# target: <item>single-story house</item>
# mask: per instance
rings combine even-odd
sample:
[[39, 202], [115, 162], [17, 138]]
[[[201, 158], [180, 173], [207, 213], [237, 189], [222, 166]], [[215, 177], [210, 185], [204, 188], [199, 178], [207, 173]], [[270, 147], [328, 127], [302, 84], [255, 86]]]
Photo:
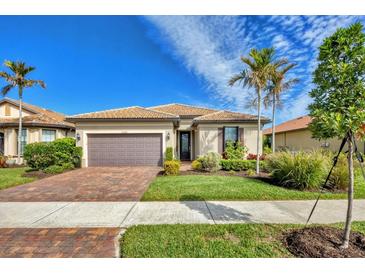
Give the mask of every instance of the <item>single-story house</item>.
[[[304, 150], [323, 149], [328, 149], [332, 151], [337, 151], [339, 148], [342, 140], [336, 139], [319, 140], [312, 138], [312, 134], [308, 127], [308, 126], [311, 121], [311, 117], [307, 115], [308, 116], [302, 116], [285, 122], [280, 124], [275, 127], [275, 145], [276, 149], [285, 148], [294, 151]], [[271, 139], [272, 135], [272, 129], [271, 127], [264, 130], [263, 133], [266, 136]], [[364, 142], [358, 142], [358, 149], [362, 152], [364, 152]]]
[[[176, 158], [183, 160], [192, 160], [211, 151], [219, 153], [223, 153], [226, 140], [240, 141], [248, 147], [249, 152], [256, 153], [257, 124], [257, 116], [235, 112], [198, 107], [181, 104], [166, 104], [147, 108], [136, 106], [81, 114], [67, 117], [66, 120], [75, 124], [77, 145], [83, 148], [82, 167], [95, 166], [144, 165], [162, 165], [164, 154], [167, 147], [172, 147]], [[266, 118], [262, 118], [263, 124], [270, 121]]]
[[[59, 138], [68, 137], [66, 136], [74, 137], [75, 125], [65, 121], [65, 115], [26, 103], [22, 103], [22, 124], [21, 155], [26, 144], [37, 142], [49, 142]], [[14, 158], [18, 155], [17, 141], [19, 121], [19, 101], [8, 98], [0, 99], [0, 154], [7, 156], [10, 158]]]

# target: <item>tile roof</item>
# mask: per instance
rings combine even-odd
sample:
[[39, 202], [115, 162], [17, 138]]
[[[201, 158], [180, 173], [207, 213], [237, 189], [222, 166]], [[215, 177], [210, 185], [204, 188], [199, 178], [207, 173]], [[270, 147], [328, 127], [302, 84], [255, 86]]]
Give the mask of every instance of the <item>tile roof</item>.
[[[311, 122], [311, 117], [309, 116], [302, 116], [285, 122], [276, 126], [275, 128], [275, 132], [277, 133], [291, 131], [307, 128], [309, 123]], [[268, 128], [263, 131], [263, 134], [266, 134], [264, 135], [272, 134], [272, 129], [270, 128]]]
[[103, 111], [94, 112], [81, 114], [67, 117], [68, 120], [79, 119], [178, 119], [179, 117], [175, 115], [156, 110], [148, 109], [142, 107], [136, 106], [128, 107], [124, 108], [107, 110]]
[[160, 105], [147, 108], [149, 109], [161, 111], [177, 115], [183, 118], [186, 117], [190, 117], [192, 118], [198, 116], [209, 114], [218, 111], [214, 109], [210, 109], [202, 107], [197, 107], [183, 104], [173, 103], [172, 104]]
[[[255, 121], [257, 120], [257, 116], [253, 115], [236, 112], [228, 111], [217, 111], [212, 113], [198, 117], [194, 119], [194, 122], [213, 121]], [[269, 119], [265, 117], [261, 117], [262, 121], [265, 122], [269, 120]]]
[[[56, 112], [23, 102], [22, 105], [23, 109], [33, 113], [23, 117], [22, 121], [24, 125], [39, 125], [39, 126], [43, 125], [56, 127], [69, 128], [75, 128], [75, 124], [65, 121], [65, 115]], [[19, 118], [4, 117], [0, 117], [0, 126], [19, 124]], [[0, 104], [7, 102], [14, 105], [19, 106], [19, 102], [20, 101], [8, 98], [3, 98], [5, 99], [0, 100]]]

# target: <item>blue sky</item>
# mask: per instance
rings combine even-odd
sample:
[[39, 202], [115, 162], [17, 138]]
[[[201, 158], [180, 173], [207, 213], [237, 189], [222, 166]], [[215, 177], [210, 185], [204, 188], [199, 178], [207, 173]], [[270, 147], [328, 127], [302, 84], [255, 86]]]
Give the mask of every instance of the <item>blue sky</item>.
[[[36, 88], [25, 91], [25, 101], [68, 114], [72, 114], [135, 105], [147, 106], [175, 102], [234, 110], [249, 113], [255, 113], [254, 109], [247, 108], [246, 103], [252, 96], [252, 91], [238, 87], [228, 87], [227, 82], [230, 76], [242, 69], [239, 57], [248, 53], [251, 48], [259, 48], [273, 46], [277, 49], [278, 57], [285, 57], [298, 64], [289, 77], [297, 77], [301, 82], [283, 96], [285, 107], [278, 112], [278, 123], [307, 113], [306, 106], [311, 102], [307, 92], [311, 90], [311, 74], [316, 65], [317, 50], [323, 39], [335, 31], [337, 27], [344, 27], [356, 21], [365, 22], [365, 17], [345, 16], [179, 16], [27, 16], [0, 16], [0, 60], [22, 60], [31, 65], [36, 66], [37, 70], [32, 74], [32, 78], [44, 80], [47, 84], [47, 90]], [[9, 97], [17, 98], [17, 94], [14, 90]], [[269, 115], [270, 110], [264, 110], [264, 114]]]

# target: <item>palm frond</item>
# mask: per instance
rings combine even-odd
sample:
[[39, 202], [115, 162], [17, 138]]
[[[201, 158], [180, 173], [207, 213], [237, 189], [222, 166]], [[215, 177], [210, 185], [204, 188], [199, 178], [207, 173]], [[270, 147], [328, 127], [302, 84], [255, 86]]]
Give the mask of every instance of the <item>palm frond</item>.
[[10, 90], [15, 86], [13, 85], [9, 84], [5, 86], [1, 89], [1, 94], [4, 96], [6, 96]]
[[229, 79], [228, 84], [229, 86], [233, 86], [238, 82], [240, 84], [245, 80], [246, 76], [246, 71], [244, 70], [240, 72], [240, 73], [233, 76]]

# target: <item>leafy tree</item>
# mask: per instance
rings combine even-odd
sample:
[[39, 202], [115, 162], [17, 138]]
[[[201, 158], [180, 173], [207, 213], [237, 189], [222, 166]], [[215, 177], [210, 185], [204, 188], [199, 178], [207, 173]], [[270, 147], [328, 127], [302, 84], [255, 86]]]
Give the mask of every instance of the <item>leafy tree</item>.
[[340, 28], [331, 36], [325, 39], [319, 50], [318, 65], [314, 73], [314, 78], [315, 88], [309, 93], [313, 99], [313, 103], [309, 106], [310, 114], [313, 118], [309, 128], [312, 130], [313, 137], [320, 139], [349, 137], [347, 142], [348, 150], [348, 168], [349, 172], [348, 193], [348, 205], [345, 228], [341, 248], [348, 248], [352, 217], [354, 175], [353, 164], [353, 151], [354, 153], [353, 141], [355, 138], [364, 134], [363, 126], [365, 119], [365, 37], [362, 24], [357, 23], [345, 28]]
[[276, 107], [281, 105], [281, 94], [286, 91], [292, 88], [292, 86], [299, 82], [298, 78], [293, 78], [286, 81], [286, 75], [292, 68], [296, 66], [296, 64], [288, 64], [282, 68], [278, 68], [274, 73], [271, 78], [271, 82], [267, 89], [267, 95], [265, 96], [263, 101], [266, 108], [271, 105], [272, 107], [272, 134], [271, 143], [272, 153], [275, 153], [275, 121]]
[[258, 119], [257, 128], [257, 135], [256, 172], [258, 175], [260, 167], [259, 165], [260, 157], [260, 152], [261, 144], [260, 140], [261, 132], [261, 108], [262, 94], [263, 90], [267, 87], [268, 82], [271, 78], [277, 68], [287, 63], [286, 60], [280, 59], [282, 60], [274, 61], [274, 55], [275, 51], [274, 48], [264, 48], [260, 50], [254, 49], [253, 48], [250, 52], [248, 57], [241, 57], [241, 60], [245, 67], [241, 72], [235, 75], [229, 80], [228, 84], [231, 86], [235, 85], [237, 82], [244, 87], [254, 88], [256, 93], [256, 97], [255, 99], [257, 107], [257, 115]]
[[23, 91], [25, 88], [29, 88], [39, 84], [43, 88], [45, 88], [45, 83], [40, 80], [32, 80], [26, 78], [29, 73], [35, 70], [35, 67], [28, 66], [23, 62], [4, 61], [4, 66], [8, 68], [11, 72], [9, 73], [5, 71], [0, 71], [0, 77], [4, 79], [8, 84], [1, 89], [2, 96], [6, 96], [13, 88], [18, 87], [19, 107], [19, 116], [18, 139], [18, 148], [17, 163], [20, 164], [21, 145], [22, 125], [22, 103]]

